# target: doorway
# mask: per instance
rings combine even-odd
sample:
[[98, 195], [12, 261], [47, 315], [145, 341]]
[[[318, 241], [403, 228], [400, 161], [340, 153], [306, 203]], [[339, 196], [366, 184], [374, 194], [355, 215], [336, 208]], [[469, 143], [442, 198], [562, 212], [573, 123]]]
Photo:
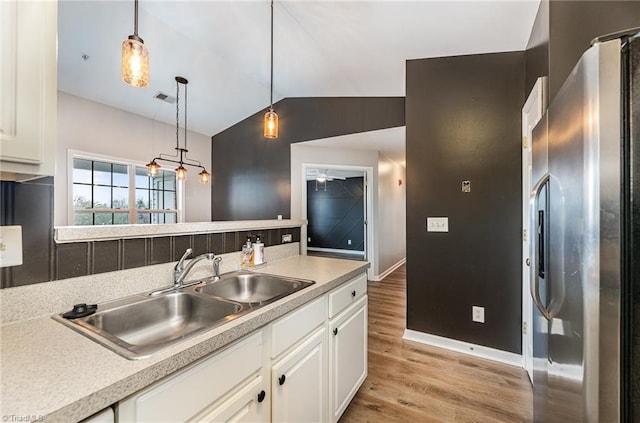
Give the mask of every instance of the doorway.
[[307, 200], [307, 254], [311, 255], [356, 260], [366, 260], [366, 173], [360, 170], [314, 167], [307, 167], [305, 173]]
[[[307, 220], [309, 224], [305, 227], [302, 250], [304, 254], [309, 255], [328, 256], [356, 260], [368, 260], [374, 267], [373, 242], [373, 218], [370, 213], [373, 208], [370, 182], [373, 177], [373, 168], [366, 166], [343, 165], [316, 163], [302, 163], [301, 206], [301, 218]], [[336, 205], [323, 200], [325, 186], [327, 195], [345, 196], [341, 201], [346, 204], [350, 204], [354, 212], [361, 210], [361, 219], [357, 219], [358, 224], [347, 224], [350, 220], [356, 222], [355, 218], [347, 218], [341, 219], [335, 211]], [[356, 182], [350, 182], [350, 178], [360, 178], [361, 192], [348, 193], [349, 190], [358, 191]], [[325, 226], [324, 230], [317, 232], [319, 226]], [[310, 203], [309, 197], [317, 203]], [[369, 277], [373, 275], [371, 267]], [[314, 206], [317, 210], [309, 210]], [[360, 196], [362, 201], [356, 198]], [[327, 176], [326, 185], [324, 180]], [[321, 233], [329, 235], [319, 235]]]

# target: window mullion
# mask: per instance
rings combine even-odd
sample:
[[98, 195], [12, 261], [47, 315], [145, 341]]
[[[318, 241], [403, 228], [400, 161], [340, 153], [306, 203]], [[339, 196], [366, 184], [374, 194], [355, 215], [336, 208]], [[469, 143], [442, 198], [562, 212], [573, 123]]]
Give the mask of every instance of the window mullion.
[[129, 223], [132, 224], [137, 223], [136, 218], [136, 174], [137, 170], [135, 164], [128, 164], [129, 174]]

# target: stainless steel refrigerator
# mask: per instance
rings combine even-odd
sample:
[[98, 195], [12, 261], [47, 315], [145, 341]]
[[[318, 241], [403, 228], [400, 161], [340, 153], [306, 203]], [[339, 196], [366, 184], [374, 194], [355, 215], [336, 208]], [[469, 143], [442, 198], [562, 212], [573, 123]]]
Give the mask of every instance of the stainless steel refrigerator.
[[599, 38], [582, 57], [551, 103], [548, 110], [533, 131], [533, 180], [537, 182], [531, 191], [531, 245], [530, 250], [531, 294], [535, 307], [533, 322], [534, 336], [534, 422], [599, 422], [640, 421], [634, 406], [634, 386], [640, 378], [634, 358], [638, 353], [633, 313], [640, 276], [640, 42], [639, 29]]

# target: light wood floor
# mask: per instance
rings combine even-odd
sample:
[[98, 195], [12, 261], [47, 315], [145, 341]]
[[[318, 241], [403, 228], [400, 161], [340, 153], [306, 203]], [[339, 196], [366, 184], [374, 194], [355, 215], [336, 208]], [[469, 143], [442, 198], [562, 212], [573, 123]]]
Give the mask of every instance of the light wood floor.
[[405, 265], [380, 282], [369, 282], [369, 314], [368, 377], [338, 423], [374, 422], [379, 423], [400, 422], [404, 423], [421, 422], [505, 422], [512, 423], [532, 421], [532, 391], [528, 378], [521, 368], [501, 364], [402, 339], [405, 323], [405, 308], [406, 278]]

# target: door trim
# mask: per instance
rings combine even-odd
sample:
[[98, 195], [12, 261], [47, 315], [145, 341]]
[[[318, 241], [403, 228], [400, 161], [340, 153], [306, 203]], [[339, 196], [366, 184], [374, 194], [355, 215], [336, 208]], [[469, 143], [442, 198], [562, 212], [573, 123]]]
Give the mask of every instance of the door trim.
[[522, 367], [526, 370], [530, 380], [533, 384], [533, 303], [530, 295], [531, 275], [529, 264], [529, 245], [533, 233], [530, 227], [529, 208], [529, 201], [532, 184], [536, 181], [532, 181], [532, 130], [542, 117], [546, 108], [547, 96], [547, 77], [539, 77], [534, 85], [522, 109], [522, 197], [521, 201], [522, 213], [522, 259], [521, 263], [522, 269]]

